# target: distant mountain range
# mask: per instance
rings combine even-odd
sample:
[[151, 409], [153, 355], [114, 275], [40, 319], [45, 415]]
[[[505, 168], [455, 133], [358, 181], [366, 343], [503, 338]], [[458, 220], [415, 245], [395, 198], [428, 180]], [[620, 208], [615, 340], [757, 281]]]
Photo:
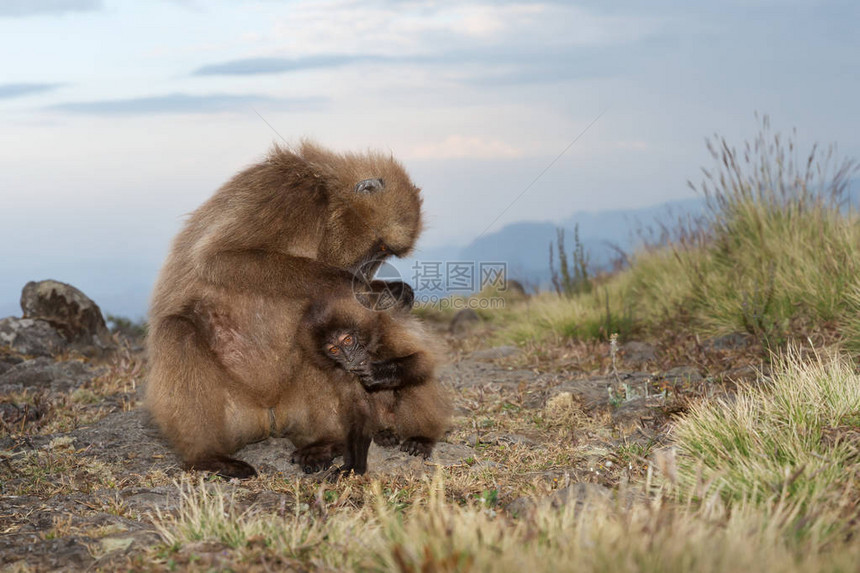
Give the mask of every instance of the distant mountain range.
[[[566, 251], [570, 253], [574, 245], [574, 229], [578, 226], [579, 238], [588, 255], [591, 271], [609, 268], [621, 253], [632, 253], [641, 243], [641, 236], [659, 232], [660, 225], [672, 226], [678, 219], [701, 214], [704, 208], [704, 200], [696, 198], [666, 202], [655, 206], [638, 209], [623, 209], [595, 212], [578, 212], [558, 222], [520, 222], [510, 224], [497, 231], [479, 237], [466, 246], [447, 246], [424, 249], [411, 258], [394, 263], [403, 278], [416, 286], [420, 293], [430, 294], [422, 285], [421, 276], [427, 267], [439, 263], [443, 269], [448, 265], [455, 267], [459, 264], [474, 265], [476, 276], [480, 263], [506, 263], [508, 277], [518, 280], [531, 287], [547, 287], [550, 282], [549, 255], [550, 244], [556, 245], [558, 228], [564, 229]], [[558, 260], [557, 250], [554, 254], [557, 268]]]

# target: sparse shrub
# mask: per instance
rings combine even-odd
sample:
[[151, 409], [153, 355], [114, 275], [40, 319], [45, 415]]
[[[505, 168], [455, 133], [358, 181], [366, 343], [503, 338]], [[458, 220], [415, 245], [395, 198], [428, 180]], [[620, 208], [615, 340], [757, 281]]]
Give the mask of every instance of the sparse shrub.
[[142, 338], [146, 335], [147, 329], [147, 324], [144, 320], [136, 321], [129, 318], [108, 313], [106, 316], [106, 321], [112, 333], [117, 333], [127, 338], [134, 339]]
[[687, 233], [699, 240], [674, 244], [675, 252], [692, 286], [691, 301], [703, 326], [717, 332], [747, 331], [771, 346], [783, 344], [789, 337], [806, 334], [794, 327], [799, 324], [815, 327], [840, 318], [847, 308], [847, 296], [858, 270], [860, 232], [856, 220], [841, 210], [846, 201], [847, 186], [857, 166], [853, 160], [836, 158], [836, 147], [831, 145], [823, 155], [814, 145], [802, 161], [797, 161], [796, 134], [785, 138], [779, 133], [771, 133], [769, 119], [765, 115], [757, 136], [739, 151], [717, 136], [708, 141], [708, 149], [716, 165], [713, 170], [703, 170], [705, 177], [700, 185], [690, 185], [705, 197], [706, 215], [698, 233]]
[[559, 269], [555, 270], [553, 243], [549, 247], [549, 263], [552, 283], [557, 294], [570, 297], [591, 292], [592, 288], [588, 267], [589, 263], [589, 257], [579, 237], [578, 224], [574, 228], [574, 246], [569, 258], [564, 243], [564, 229], [557, 228], [557, 242], [556, 246], [559, 262]]

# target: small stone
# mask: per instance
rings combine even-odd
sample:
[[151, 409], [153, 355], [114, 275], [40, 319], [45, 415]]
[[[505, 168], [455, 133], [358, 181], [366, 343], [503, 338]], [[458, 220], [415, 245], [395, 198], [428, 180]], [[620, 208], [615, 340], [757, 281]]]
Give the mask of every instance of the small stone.
[[496, 443], [513, 444], [523, 445], [528, 446], [534, 446], [538, 444], [535, 441], [525, 436], [518, 434], [501, 434], [496, 437]]
[[523, 517], [527, 515], [536, 508], [536, 501], [532, 498], [524, 496], [517, 498], [506, 506], [505, 505], [505, 510], [512, 515], [516, 517]]
[[725, 335], [714, 337], [704, 341], [702, 345], [707, 350], [715, 351], [732, 350], [746, 347], [752, 339], [751, 335], [744, 333], [732, 333]]
[[667, 381], [690, 383], [702, 381], [703, 378], [699, 371], [694, 367], [690, 366], [680, 366], [669, 370], [664, 373], [663, 376]]
[[150, 511], [156, 509], [164, 511], [170, 511], [179, 508], [179, 499], [174, 490], [170, 490], [165, 487], [148, 490], [138, 490], [133, 493], [124, 495], [124, 503], [128, 508], [140, 511]]
[[110, 553], [116, 551], [126, 551], [134, 542], [134, 537], [108, 537], [100, 540], [101, 549], [104, 554]]
[[449, 333], [456, 335], [462, 335], [467, 333], [470, 329], [481, 321], [480, 317], [475, 310], [468, 308], [457, 311], [449, 326]]
[[656, 347], [652, 344], [636, 341], [630, 341], [620, 346], [620, 350], [624, 359], [629, 362], [640, 363], [655, 360], [656, 356]]
[[482, 460], [477, 462], [470, 467], [470, 472], [472, 472], [489, 469], [495, 469], [501, 467], [499, 463], [488, 460]]

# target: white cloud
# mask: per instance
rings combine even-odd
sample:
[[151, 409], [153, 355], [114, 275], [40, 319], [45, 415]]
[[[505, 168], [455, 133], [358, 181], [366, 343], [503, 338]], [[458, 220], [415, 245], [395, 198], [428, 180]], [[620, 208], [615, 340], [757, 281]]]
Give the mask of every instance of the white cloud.
[[451, 22], [443, 28], [468, 36], [483, 38], [499, 37], [506, 33], [514, 27], [525, 25], [528, 17], [545, 12], [546, 6], [539, 4], [515, 4], [507, 6], [480, 5], [470, 5], [466, 4], [454, 8], [449, 15], [444, 15], [442, 19]]
[[383, 3], [370, 5], [350, 0], [331, 0], [322, 2], [298, 2], [291, 5], [288, 18], [278, 18], [271, 31], [254, 37], [267, 49], [258, 53], [243, 54], [243, 57], [273, 55], [272, 46], [279, 46], [278, 52], [294, 57], [322, 53], [404, 55], [435, 53], [470, 47], [494, 45], [505, 47], [522, 45], [525, 39], [539, 37], [551, 44], [576, 46], [622, 44], [637, 40], [655, 30], [656, 18], [605, 16], [585, 8], [554, 3], [513, 3], [504, 5], [476, 2]]
[[423, 159], [503, 159], [519, 158], [524, 155], [524, 151], [497, 139], [487, 139], [473, 136], [451, 135], [442, 141], [417, 146], [408, 154], [410, 158]]

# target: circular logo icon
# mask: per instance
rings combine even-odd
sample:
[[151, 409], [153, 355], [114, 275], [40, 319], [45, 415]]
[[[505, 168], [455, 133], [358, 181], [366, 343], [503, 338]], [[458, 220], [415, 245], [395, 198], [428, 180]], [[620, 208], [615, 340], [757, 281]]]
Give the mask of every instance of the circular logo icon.
[[414, 293], [412, 287], [403, 281], [399, 272], [393, 265], [384, 261], [372, 260], [360, 265], [358, 272], [354, 275], [352, 287], [356, 300], [366, 308], [376, 311], [387, 311], [396, 308], [411, 309], [414, 299]]

